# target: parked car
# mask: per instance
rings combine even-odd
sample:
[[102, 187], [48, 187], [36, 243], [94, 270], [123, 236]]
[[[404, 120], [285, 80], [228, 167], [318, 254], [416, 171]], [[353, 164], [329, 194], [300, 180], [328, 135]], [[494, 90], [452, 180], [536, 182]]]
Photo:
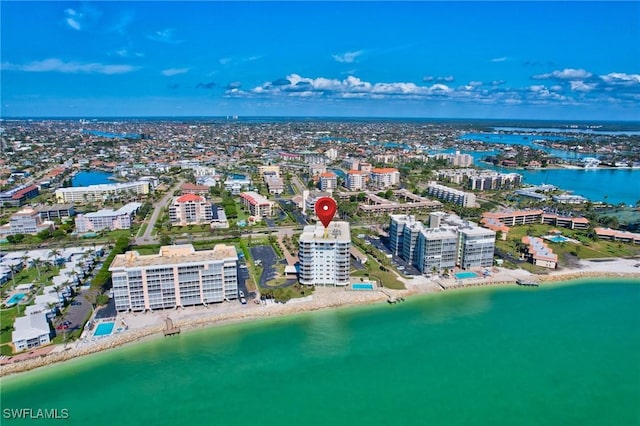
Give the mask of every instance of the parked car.
[[241, 298], [245, 297], [245, 295], [243, 291], [241, 290], [239, 291], [239, 295]]
[[240, 300], [241, 303], [243, 304], [247, 304], [247, 302], [245, 298], [243, 296]]

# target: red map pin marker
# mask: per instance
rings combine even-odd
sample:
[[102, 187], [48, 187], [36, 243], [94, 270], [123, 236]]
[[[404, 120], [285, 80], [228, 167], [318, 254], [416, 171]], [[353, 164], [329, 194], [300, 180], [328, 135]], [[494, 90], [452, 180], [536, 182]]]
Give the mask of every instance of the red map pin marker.
[[337, 204], [332, 198], [328, 197], [321, 197], [316, 201], [315, 205], [315, 209], [316, 215], [320, 220], [326, 229], [333, 218], [336, 212], [337, 208]]

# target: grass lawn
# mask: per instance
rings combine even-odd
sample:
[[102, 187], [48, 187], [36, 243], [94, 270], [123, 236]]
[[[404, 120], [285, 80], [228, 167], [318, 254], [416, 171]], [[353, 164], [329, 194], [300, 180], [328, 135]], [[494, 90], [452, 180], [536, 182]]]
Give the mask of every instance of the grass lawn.
[[189, 234], [202, 233], [206, 233], [210, 232], [210, 226], [207, 224], [203, 224], [201, 225], [174, 226], [171, 227], [170, 233], [176, 235], [180, 235], [185, 233]]
[[0, 345], [0, 355], [10, 356], [13, 355], [13, 350], [11, 345], [9, 344], [4, 344]]
[[13, 326], [15, 319], [18, 315], [18, 305], [10, 308], [0, 310], [0, 344], [3, 344], [11, 342], [12, 336]]
[[629, 244], [611, 241], [600, 240], [594, 241], [587, 236], [586, 231], [573, 230], [541, 224], [517, 226], [510, 228], [506, 241], [500, 240], [496, 241], [496, 246], [501, 249], [510, 253], [515, 256], [518, 256], [516, 243], [520, 241], [524, 235], [528, 235], [540, 237], [548, 234], [552, 230], [560, 230], [563, 236], [577, 240], [581, 242], [581, 244], [566, 242], [559, 243], [547, 242], [550, 248], [562, 259], [564, 255], [570, 254], [578, 257], [582, 259], [605, 258], [610, 257], [626, 257], [640, 254], [640, 247]]
[[403, 283], [397, 279], [396, 275], [388, 269], [385, 271], [381, 270], [380, 265], [375, 259], [368, 255], [368, 260], [365, 264], [365, 270], [360, 270], [352, 274], [352, 276], [359, 277], [367, 277], [377, 279], [384, 287], [392, 289], [406, 289]]

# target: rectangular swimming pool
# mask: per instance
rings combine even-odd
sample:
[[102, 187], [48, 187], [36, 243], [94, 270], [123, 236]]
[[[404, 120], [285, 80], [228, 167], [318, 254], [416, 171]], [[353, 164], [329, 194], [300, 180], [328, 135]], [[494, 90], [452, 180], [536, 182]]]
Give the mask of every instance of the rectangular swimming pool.
[[352, 284], [352, 289], [355, 290], [373, 290], [374, 288], [374, 284], [370, 283], [356, 283]]
[[555, 235], [553, 236], [549, 236], [543, 237], [546, 239], [555, 243], [559, 243], [568, 241], [569, 239], [566, 237], [559, 235]]
[[456, 279], [462, 279], [477, 278], [479, 275], [477, 273], [470, 271], [464, 271], [462, 272], [458, 272], [454, 274]]
[[21, 301], [26, 295], [27, 294], [21, 293], [17, 293], [13, 295], [12, 295], [10, 299], [5, 303], [9, 306], [10, 306], [14, 305]]
[[95, 330], [93, 335], [94, 337], [98, 337], [111, 334], [113, 330], [115, 323], [113, 322], [103, 322], [98, 325]]

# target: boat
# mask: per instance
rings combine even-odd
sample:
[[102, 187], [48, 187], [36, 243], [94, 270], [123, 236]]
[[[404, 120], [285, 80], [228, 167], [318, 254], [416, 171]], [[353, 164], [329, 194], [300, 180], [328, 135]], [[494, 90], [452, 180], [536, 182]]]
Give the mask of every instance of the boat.
[[628, 168], [630, 164], [624, 161], [619, 161], [614, 163], [614, 166], [620, 168]]
[[600, 164], [600, 162], [598, 159], [591, 157], [585, 157], [581, 162], [582, 166], [586, 169], [593, 169], [597, 168]]

